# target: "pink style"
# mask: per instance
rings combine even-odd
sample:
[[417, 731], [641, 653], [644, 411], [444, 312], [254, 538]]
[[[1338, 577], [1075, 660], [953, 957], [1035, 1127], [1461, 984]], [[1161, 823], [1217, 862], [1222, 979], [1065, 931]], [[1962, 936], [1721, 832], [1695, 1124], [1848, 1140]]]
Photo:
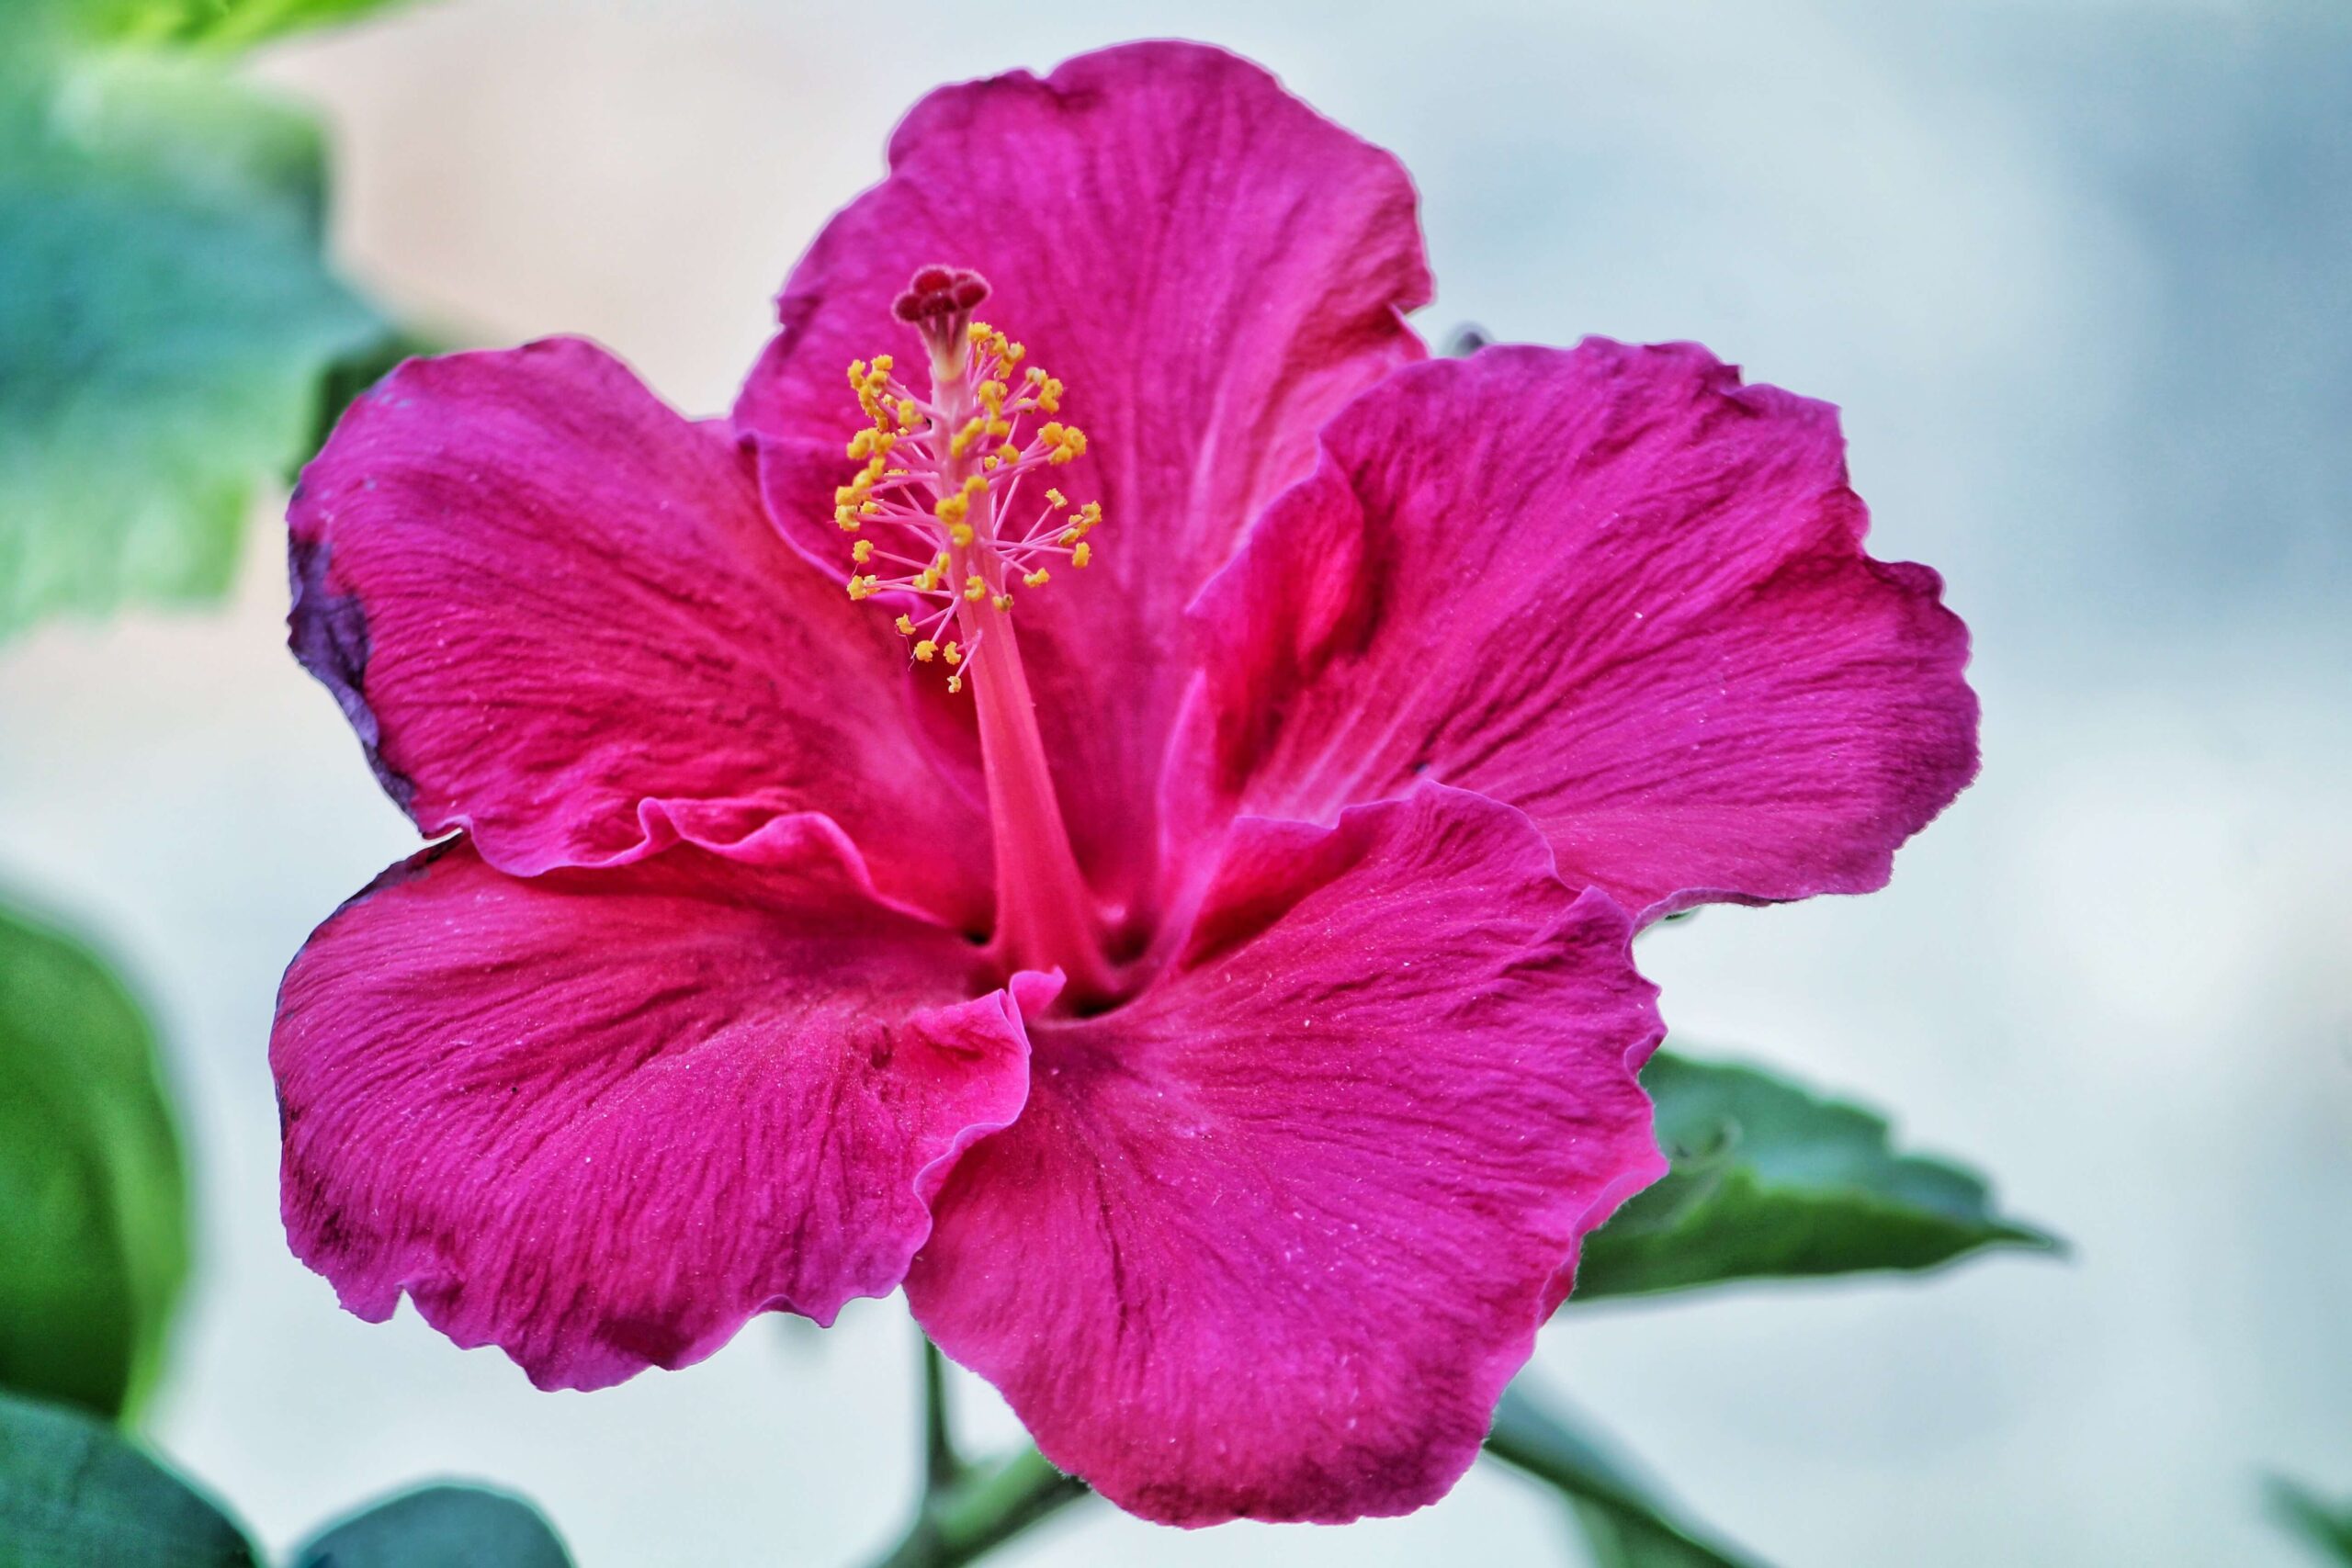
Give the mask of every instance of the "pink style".
[[402, 1297], [458, 1345], [499, 1345], [542, 1387], [595, 1388], [708, 1356], [758, 1312], [835, 1313], [899, 1288], [941, 1348], [1001, 1388], [1047, 1457], [1135, 1513], [1181, 1525], [1395, 1515], [1440, 1497], [1475, 1459], [1498, 1394], [1571, 1285], [1580, 1239], [1664, 1168], [1635, 1075], [1662, 1032], [1629, 938], [1663, 912], [1870, 889], [1977, 765], [1964, 632], [1927, 569], [1872, 561], [1830, 407], [1758, 387], [1694, 346], [1505, 347], [1434, 362], [1403, 319], [1430, 290], [1408, 175], [1241, 60], [1198, 46], [1148, 43], [933, 94], [896, 132], [888, 177], [833, 220], [786, 283], [775, 335], [727, 423], [680, 417], [601, 348], [571, 339], [408, 363], [352, 407], [292, 504], [293, 648], [340, 701], [386, 787], [435, 842], [334, 913], [291, 965], [273, 1034], [290, 1245], [364, 1318], [386, 1318]]

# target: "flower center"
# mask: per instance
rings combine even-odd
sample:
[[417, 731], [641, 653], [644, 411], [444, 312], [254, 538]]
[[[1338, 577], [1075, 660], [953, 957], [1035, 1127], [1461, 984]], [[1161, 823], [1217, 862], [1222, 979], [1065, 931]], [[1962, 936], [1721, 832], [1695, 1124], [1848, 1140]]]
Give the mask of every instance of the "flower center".
[[848, 457], [865, 465], [835, 495], [835, 522], [855, 538], [847, 589], [852, 599], [881, 598], [894, 609], [913, 663], [942, 667], [949, 693], [972, 685], [987, 782], [997, 874], [997, 955], [1006, 967], [1063, 968], [1075, 1000], [1105, 994], [1110, 987], [1098, 912], [1078, 870], [1048, 772], [1012, 620], [1015, 579], [1023, 591], [1045, 589], [1057, 564], [1086, 568], [1102, 510], [1094, 502], [1074, 508], [1045, 478], [1086, 453], [1085, 434], [1057, 419], [1063, 383], [1025, 361], [1024, 346], [971, 316], [989, 293], [987, 281], [971, 270], [932, 265], [917, 273], [892, 310], [917, 332], [928, 355], [929, 388], [921, 395], [897, 377], [889, 355], [851, 364], [848, 380], [870, 423], [848, 444]]

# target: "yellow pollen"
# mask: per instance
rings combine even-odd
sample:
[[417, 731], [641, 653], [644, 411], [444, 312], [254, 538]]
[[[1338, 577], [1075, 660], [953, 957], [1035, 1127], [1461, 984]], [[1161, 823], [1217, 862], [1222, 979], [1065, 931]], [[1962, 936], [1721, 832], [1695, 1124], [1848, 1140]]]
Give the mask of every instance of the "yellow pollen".
[[[1007, 615], [1013, 608], [1012, 579], [1030, 591], [1049, 585], [1054, 569], [1040, 557], [1058, 554], [1081, 570], [1093, 558], [1087, 535], [1102, 519], [1100, 502], [1076, 503], [1058, 488], [1045, 489], [1045, 516], [1017, 523], [998, 509], [1019, 491], [1018, 476], [1037, 466], [1063, 467], [1088, 454], [1089, 439], [1078, 425], [1056, 419], [1066, 393], [1063, 382], [1027, 361], [1027, 349], [986, 322], [971, 321], [961, 352], [933, 345], [930, 391], [918, 397], [894, 379], [887, 355], [850, 363], [847, 380], [869, 423], [846, 439], [845, 456], [855, 468], [834, 495], [834, 519], [844, 532], [854, 534], [846, 589], [854, 601], [887, 591], [875, 567], [881, 560], [922, 559], [931, 547], [931, 564], [888, 581], [887, 590], [932, 595], [932, 604], [953, 604], [952, 594]], [[894, 627], [909, 641], [912, 662], [949, 666], [948, 689], [959, 692], [973, 662], [962, 645], [941, 638], [942, 620], [924, 626], [904, 613], [894, 615]], [[868, 540], [861, 532], [870, 520], [879, 536]], [[1033, 416], [1046, 423], [1017, 435]], [[991, 506], [990, 491], [1005, 491]]]

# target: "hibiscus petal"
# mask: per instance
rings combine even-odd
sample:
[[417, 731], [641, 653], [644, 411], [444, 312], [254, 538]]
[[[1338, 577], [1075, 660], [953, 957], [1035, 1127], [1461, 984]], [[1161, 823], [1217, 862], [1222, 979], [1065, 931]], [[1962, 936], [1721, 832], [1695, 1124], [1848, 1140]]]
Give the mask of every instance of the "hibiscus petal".
[[1976, 701], [1962, 678], [1968, 638], [1930, 570], [1867, 557], [1865, 508], [1849, 487], [1834, 409], [1766, 387], [1742, 388], [1736, 371], [1692, 344], [1636, 348], [1594, 339], [1571, 351], [1513, 347], [1408, 370], [1354, 405], [1328, 428], [1317, 472], [1273, 505], [1243, 554], [1200, 597], [1205, 682], [1186, 723], [1205, 736], [1207, 788], [1173, 809], [1193, 819], [1226, 809], [1318, 819], [1431, 777], [1520, 806], [1544, 829], [1567, 881], [1600, 885], [1646, 919], [1711, 898], [1777, 900], [1883, 886], [1894, 849], [1951, 801], [1976, 771]]
[[722, 428], [698, 428], [666, 407], [610, 355], [581, 340], [549, 340], [519, 349], [409, 362], [352, 407], [298, 488], [292, 507], [293, 649], [338, 696], [388, 788], [428, 835], [465, 827], [488, 862], [514, 874], [632, 861], [682, 838], [716, 846], [751, 838], [763, 822], [805, 810], [829, 814], [853, 836], [883, 888], [955, 919], [978, 922], [987, 913], [988, 837], [976, 807], [934, 771], [909, 720], [897, 639], [775, 536], [743, 459]]
[[789, 821], [763, 829], [760, 869], [684, 846], [628, 866], [510, 878], [460, 839], [395, 867], [321, 928], [288, 972], [270, 1048], [284, 1126], [283, 1213], [294, 1253], [333, 1281], [349, 1311], [380, 1322], [407, 1292], [425, 1319], [462, 1346], [500, 1345], [543, 1387], [594, 1388], [707, 1356], [755, 1312], [786, 1307], [827, 1323], [847, 1299], [890, 1292], [931, 1227], [927, 1201], [967, 1144], [1016, 1116], [1025, 1091], [1025, 1039], [1004, 991], [968, 1000], [973, 948], [960, 936], [884, 908], [863, 891], [839, 836]]
[[1522, 813], [1434, 785], [1405, 800], [1348, 810], [1336, 828], [1242, 823], [1183, 955], [1137, 998], [1096, 1019], [1033, 1022], [1033, 1095], [1020, 1120], [962, 1161], [937, 1201], [938, 1227], [906, 1281], [916, 1315], [946, 1353], [996, 1382], [1049, 1457], [1133, 1512], [1184, 1526], [1233, 1518], [1333, 1521], [1407, 1511], [1439, 1497], [1475, 1459], [1500, 1390], [1527, 1357], [1580, 1237], [1664, 1169], [1635, 1072], [1660, 1035], [1651, 988], [1631, 967], [1628, 918], [1599, 891], [1569, 892]]
[[778, 306], [783, 327], [748, 382], [735, 417], [758, 440], [772, 512], [820, 563], [846, 571], [847, 546], [832, 524], [832, 487], [850, 477], [842, 445], [859, 422], [843, 367], [879, 350], [919, 360], [889, 306], [917, 267], [941, 262], [978, 269], [994, 288], [979, 314], [1015, 337], [1069, 389], [1060, 414], [1089, 433], [1089, 455], [1057, 480], [1076, 503], [1099, 498], [1106, 511], [1092, 565], [1018, 597], [1023, 648], [1058, 788], [1081, 860], [1106, 897], [1128, 902], [1143, 891], [1155, 845], [1148, 818], [1183, 674], [1182, 611], [1266, 502], [1312, 466], [1314, 431], [1357, 392], [1424, 352], [1400, 317], [1430, 297], [1410, 182], [1396, 160], [1320, 118], [1255, 65], [1196, 44], [1132, 45], [1072, 59], [1042, 81], [1023, 72], [939, 91], [916, 107], [891, 140], [889, 177], [835, 218], [792, 275]]

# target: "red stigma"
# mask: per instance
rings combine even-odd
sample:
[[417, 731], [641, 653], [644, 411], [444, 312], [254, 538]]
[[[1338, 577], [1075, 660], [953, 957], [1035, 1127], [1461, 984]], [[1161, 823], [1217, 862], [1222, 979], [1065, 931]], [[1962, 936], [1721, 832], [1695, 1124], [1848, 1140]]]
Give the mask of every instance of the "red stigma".
[[972, 311], [991, 291], [986, 279], [974, 270], [931, 265], [916, 272], [906, 289], [893, 300], [893, 315], [901, 321], [916, 325]]

